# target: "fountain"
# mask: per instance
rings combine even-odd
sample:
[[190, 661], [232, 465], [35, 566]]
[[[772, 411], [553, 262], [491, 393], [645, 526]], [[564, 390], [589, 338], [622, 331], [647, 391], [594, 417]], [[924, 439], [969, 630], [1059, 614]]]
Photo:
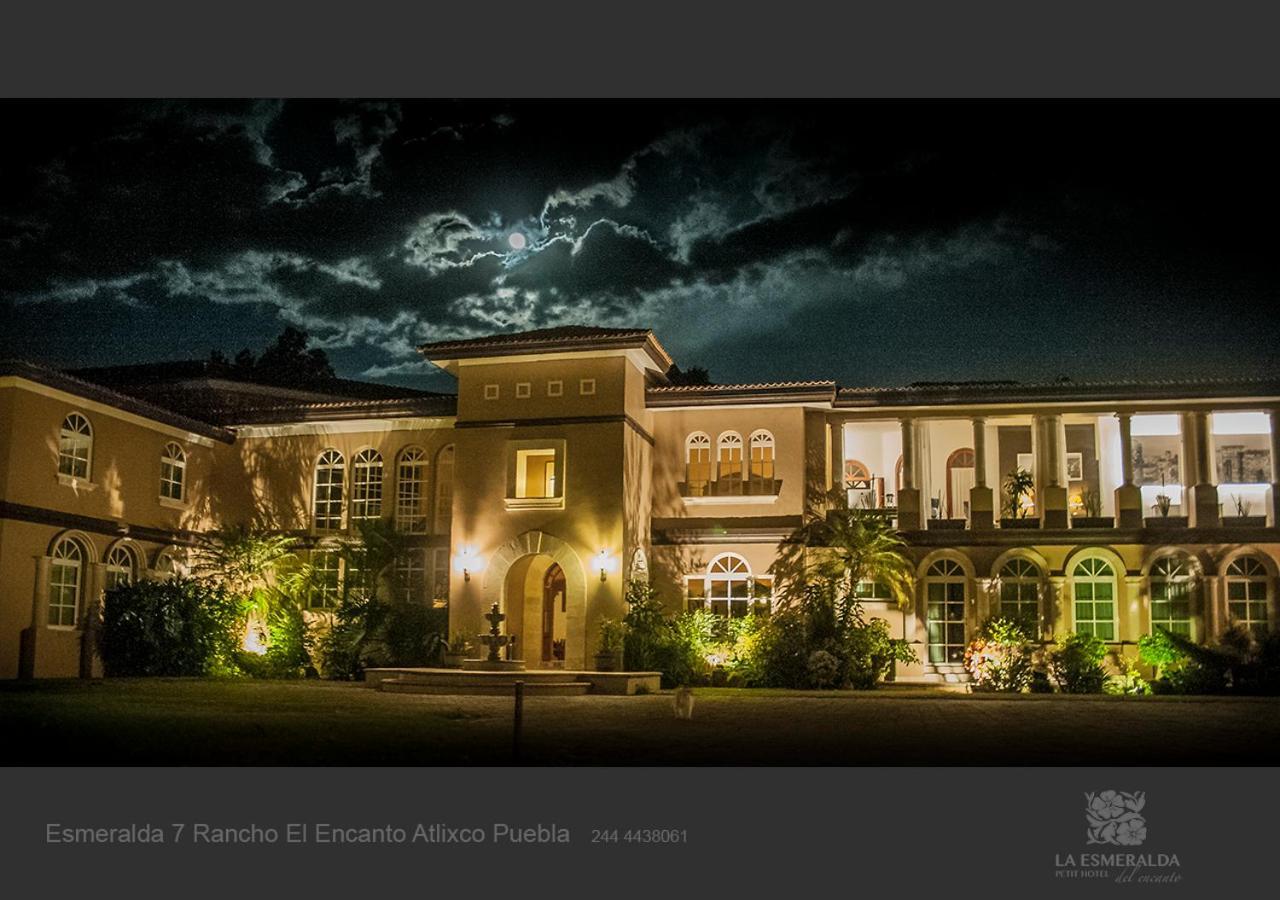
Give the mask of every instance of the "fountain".
[[[516, 644], [516, 636], [500, 633], [500, 624], [508, 617], [499, 610], [499, 604], [494, 602], [489, 613], [483, 617], [490, 622], [489, 632], [478, 636], [481, 643], [488, 648], [487, 658], [465, 660], [463, 669], [491, 671], [524, 671], [524, 660], [511, 658]], [[507, 659], [502, 658], [502, 651], [505, 647]]]

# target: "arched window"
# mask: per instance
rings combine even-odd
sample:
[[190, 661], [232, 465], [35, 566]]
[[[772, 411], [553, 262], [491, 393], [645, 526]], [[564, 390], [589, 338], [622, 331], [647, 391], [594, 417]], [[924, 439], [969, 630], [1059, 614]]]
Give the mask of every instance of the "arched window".
[[737, 495], [742, 493], [743, 479], [743, 439], [737, 432], [723, 432], [717, 440], [717, 493], [721, 495]]
[[436, 460], [434, 518], [434, 533], [439, 534], [447, 534], [451, 531], [453, 496], [453, 483], [455, 459], [454, 444], [444, 446], [438, 453]]
[[749, 480], [749, 493], [759, 495], [774, 494], [775, 476], [775, 442], [772, 434], [764, 430], [757, 430], [750, 435], [749, 442], [750, 463]]
[[401, 452], [397, 466], [396, 522], [399, 530], [412, 534], [425, 533], [427, 529], [426, 490], [428, 461], [425, 453], [420, 447], [409, 447]]
[[84, 581], [86, 553], [78, 541], [64, 537], [53, 549], [49, 568], [48, 607], [47, 621], [50, 626], [73, 627], [77, 622]]
[[952, 452], [946, 462], [946, 490], [948, 517], [953, 519], [968, 518], [970, 491], [975, 485], [975, 451], [970, 448], [961, 448]]
[[1117, 583], [1115, 571], [1107, 560], [1091, 557], [1080, 561], [1075, 567], [1072, 574], [1073, 586], [1075, 631], [1092, 634], [1104, 641], [1114, 641], [1116, 637], [1116, 605]]
[[1192, 636], [1192, 593], [1194, 589], [1194, 577], [1186, 558], [1178, 556], [1167, 556], [1155, 561], [1150, 572], [1151, 623], [1153, 632], [1158, 627], [1189, 638]]
[[123, 584], [131, 584], [137, 579], [137, 559], [133, 551], [127, 545], [119, 544], [110, 549], [105, 560], [105, 589], [110, 589]]
[[1270, 589], [1268, 573], [1260, 560], [1251, 556], [1243, 556], [1232, 561], [1227, 570], [1226, 577], [1228, 616], [1233, 624], [1242, 626], [1260, 637], [1267, 633], [1269, 626]]
[[160, 496], [165, 499], [176, 501], [182, 501], [184, 497], [185, 481], [186, 454], [180, 445], [171, 441], [165, 445], [161, 461]]
[[964, 616], [967, 593], [967, 580], [963, 567], [952, 559], [938, 559], [927, 570], [925, 581], [929, 662], [937, 664], [962, 664], [966, 645]]
[[1028, 559], [1014, 557], [1001, 568], [999, 575], [999, 616], [1022, 622], [1032, 637], [1039, 636], [1041, 580], [1041, 573], [1038, 567]]
[[368, 521], [380, 518], [382, 514], [383, 479], [383, 460], [381, 454], [372, 449], [366, 449], [359, 452], [353, 459], [351, 517], [353, 521]]
[[314, 509], [314, 528], [319, 531], [327, 531], [340, 530], [342, 526], [342, 516], [345, 464], [342, 454], [333, 449], [327, 449], [321, 453], [317, 461], [315, 476]]
[[704, 496], [709, 492], [711, 477], [711, 439], [706, 433], [696, 432], [686, 438], [686, 496]]
[[87, 480], [90, 476], [93, 438], [91, 425], [85, 417], [77, 413], [71, 413], [64, 419], [59, 434], [58, 474], [68, 477]]
[[768, 576], [753, 576], [749, 565], [743, 557], [733, 553], [726, 553], [713, 558], [704, 574], [689, 576], [686, 581], [690, 609], [709, 609], [713, 614], [734, 618], [746, 616], [758, 607], [767, 607], [771, 601], [772, 591], [772, 578]]
[[165, 580], [181, 574], [186, 574], [186, 565], [179, 561], [178, 551], [173, 547], [163, 549], [156, 555], [154, 563], [153, 570], [161, 579]]

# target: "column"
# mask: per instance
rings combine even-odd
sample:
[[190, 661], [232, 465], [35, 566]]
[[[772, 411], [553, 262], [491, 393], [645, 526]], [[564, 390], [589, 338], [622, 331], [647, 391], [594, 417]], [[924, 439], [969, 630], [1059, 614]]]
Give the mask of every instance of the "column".
[[1118, 624], [1117, 640], [1134, 641], [1152, 631], [1150, 599], [1144, 587], [1145, 578], [1126, 574], [1123, 578], [1125, 589], [1125, 603], [1123, 608], [1117, 605], [1117, 612], [1124, 612], [1124, 616], [1118, 616]]
[[1048, 580], [1049, 595], [1045, 599], [1045, 604], [1043, 633], [1050, 637], [1057, 634], [1064, 634], [1073, 630], [1074, 620], [1074, 611], [1071, 607], [1071, 598], [1067, 595], [1066, 578], [1062, 575], [1049, 575]]
[[1272, 409], [1269, 413], [1270, 437], [1270, 457], [1271, 473], [1270, 496], [1266, 511], [1268, 517], [1267, 526], [1276, 527], [1280, 526], [1280, 409]]
[[19, 679], [30, 679], [36, 676], [40, 638], [45, 632], [48, 619], [48, 590], [51, 559], [46, 556], [35, 557], [35, 573], [32, 605], [31, 622], [20, 634]]
[[1184, 497], [1183, 504], [1184, 513], [1188, 515], [1190, 527], [1218, 527], [1221, 523], [1218, 495], [1213, 475], [1213, 461], [1210, 453], [1208, 415], [1204, 412], [1182, 413], [1182, 434], [1183, 458], [1180, 462], [1183, 470]]
[[832, 494], [833, 502], [838, 498], [841, 502], [832, 505], [842, 505], [848, 496], [844, 479], [844, 459], [843, 422], [837, 421], [829, 424], [829, 446], [828, 450], [829, 458], [828, 489]]
[[88, 568], [88, 582], [85, 593], [84, 606], [79, 617], [78, 628], [80, 639], [79, 676], [84, 680], [95, 676], [96, 647], [101, 619], [101, 609], [106, 582], [106, 566], [100, 562], [94, 562]]
[[925, 524], [922, 508], [922, 500], [917, 480], [917, 444], [916, 423], [914, 419], [905, 418], [900, 421], [902, 450], [902, 486], [898, 492], [898, 530], [907, 531], [920, 530]]
[[970, 528], [977, 530], [988, 530], [994, 527], [994, 492], [987, 484], [986, 419], [981, 417], [974, 417], [972, 421], [974, 455], [975, 459], [975, 483], [970, 492]]
[[1065, 456], [1062, 443], [1065, 430], [1061, 415], [1052, 414], [1035, 416], [1035, 430], [1038, 438], [1037, 479], [1038, 484], [1036, 502], [1041, 518], [1041, 527], [1048, 529], [1062, 529], [1068, 527], [1067, 486], [1065, 480]]
[[1116, 527], [1129, 528], [1143, 527], [1143, 513], [1141, 491], [1134, 481], [1131, 423], [1131, 413], [1115, 413], [1119, 426], [1119, 436], [1121, 456], [1121, 485], [1115, 490]]

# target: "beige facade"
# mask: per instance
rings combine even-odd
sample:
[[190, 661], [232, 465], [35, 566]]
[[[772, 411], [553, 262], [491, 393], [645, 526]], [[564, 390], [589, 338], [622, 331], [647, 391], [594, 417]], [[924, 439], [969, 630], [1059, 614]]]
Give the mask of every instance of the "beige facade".
[[[291, 533], [318, 551], [365, 519], [386, 518], [410, 535], [425, 601], [448, 602], [451, 631], [474, 636], [488, 627], [481, 617], [496, 602], [527, 665], [589, 668], [602, 621], [624, 616], [627, 578], [649, 577], [673, 610], [700, 605], [730, 616], [769, 596], [780, 542], [809, 516], [824, 514], [836, 501], [878, 509], [898, 524], [918, 569], [916, 605], [904, 614], [868, 593], [867, 609], [915, 644], [922, 663], [901, 673], [922, 678], [948, 672], [981, 621], [1015, 609], [1033, 615], [1044, 639], [1075, 629], [1093, 630], [1124, 656], [1157, 624], [1174, 625], [1209, 640], [1235, 621], [1268, 631], [1277, 624], [1276, 423], [1280, 387], [1268, 384], [926, 385], [897, 389], [839, 388], [831, 382], [679, 387], [665, 382], [671, 361], [653, 335], [641, 330], [571, 329], [427, 345], [425, 355], [457, 377], [457, 397], [411, 395], [370, 399], [275, 389], [220, 410], [182, 405], [183, 390], [203, 398], [224, 388], [205, 382], [166, 389], [164, 404], [22, 363], [0, 367], [0, 676], [74, 676], [97, 671], [83, 638], [89, 610], [110, 580], [179, 567], [197, 533], [240, 523]], [[1029, 471], [1034, 486], [1011, 512], [1001, 486], [1018, 467]], [[180, 489], [175, 489], [175, 447], [181, 453]]]

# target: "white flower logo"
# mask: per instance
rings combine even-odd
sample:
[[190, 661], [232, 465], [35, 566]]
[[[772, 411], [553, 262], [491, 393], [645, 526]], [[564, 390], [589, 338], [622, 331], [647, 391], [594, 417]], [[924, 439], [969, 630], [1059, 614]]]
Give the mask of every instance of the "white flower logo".
[[1142, 791], [1131, 793], [1108, 790], [1097, 793], [1086, 793], [1086, 818], [1088, 822], [1087, 836], [1089, 844], [1112, 844], [1128, 846], [1140, 846], [1146, 838], [1146, 822], [1141, 812], [1145, 804], [1145, 795]]

